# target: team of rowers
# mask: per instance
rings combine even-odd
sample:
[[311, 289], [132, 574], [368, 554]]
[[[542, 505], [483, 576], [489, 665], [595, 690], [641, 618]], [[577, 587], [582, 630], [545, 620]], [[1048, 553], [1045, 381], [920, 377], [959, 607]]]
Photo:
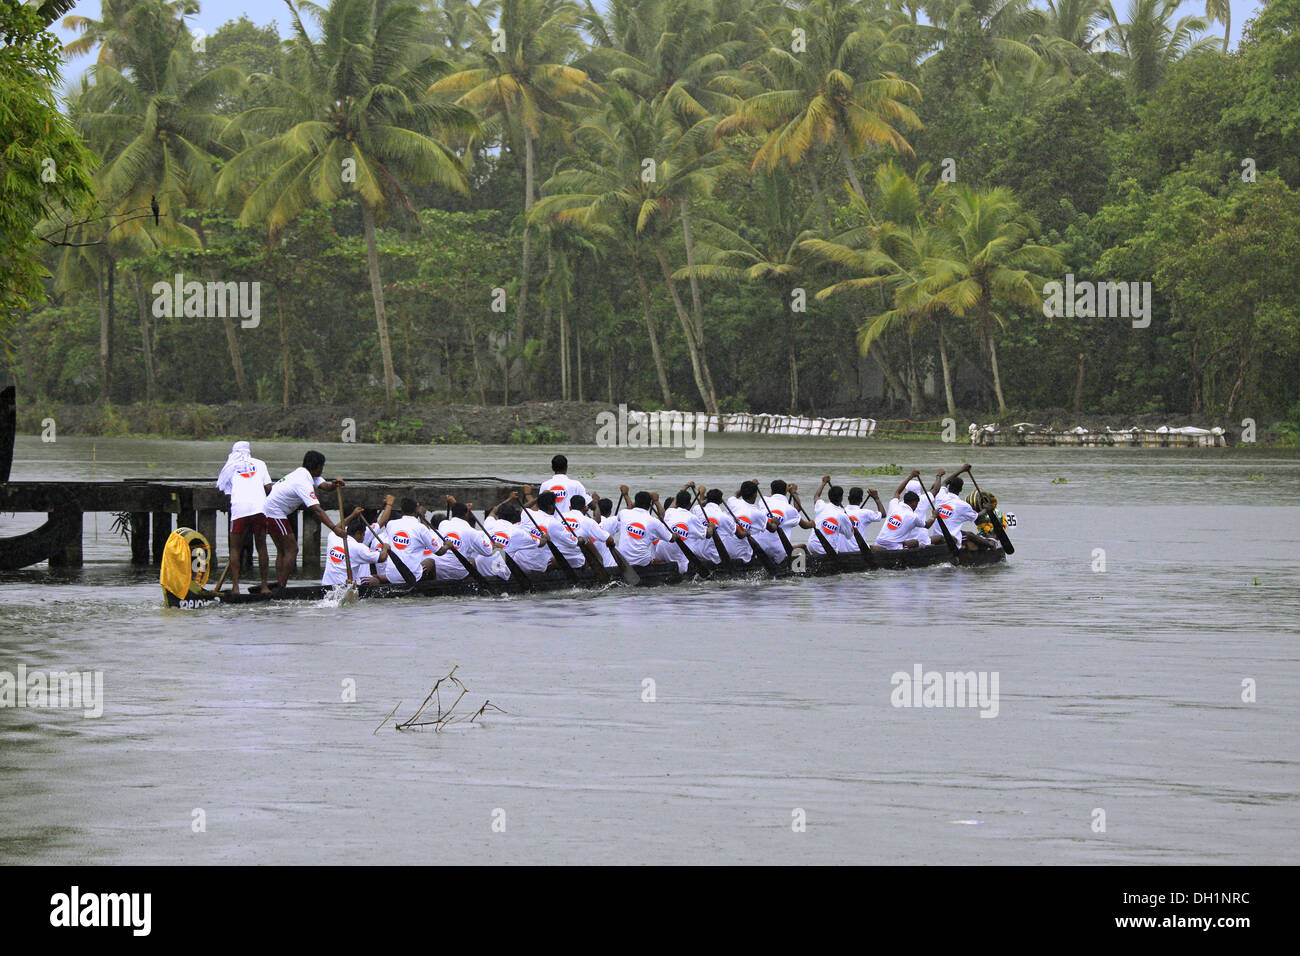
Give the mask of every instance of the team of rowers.
[[[618, 502], [590, 492], [569, 474], [565, 455], [552, 458], [553, 476], [535, 489], [528, 484], [477, 518], [471, 504], [445, 497], [446, 510], [430, 514], [421, 503], [388, 495], [375, 522], [366, 521], [360, 506], [335, 523], [317, 497], [345, 486], [344, 479], [322, 479], [325, 457], [317, 451], [307, 452], [302, 465], [272, 484], [264, 461], [252, 457], [249, 442], [237, 442], [221, 472], [216, 486], [231, 496], [230, 569], [233, 593], [238, 593], [239, 561], [246, 537], [251, 535], [259, 556], [263, 591], [268, 589], [267, 534], [277, 547], [277, 585], [285, 587], [298, 550], [292, 514], [301, 506], [330, 531], [323, 585], [338, 585], [351, 578], [364, 583], [400, 583], [477, 576], [507, 578], [564, 565], [577, 569], [594, 562], [603, 569], [673, 561], [686, 574], [694, 562], [783, 561], [801, 546], [815, 554], [911, 548], [946, 542], [971, 549], [997, 547], [995, 542], [961, 526], [978, 518], [977, 510], [961, 494], [966, 464], [947, 477], [941, 468], [927, 493], [915, 469], [903, 479], [886, 506], [875, 489], [842, 488], [825, 475], [816, 492], [811, 516], [804, 510], [796, 485], [773, 479], [765, 496], [756, 480], [743, 481], [734, 496], [690, 482], [664, 502], [657, 493], [620, 486]], [[812, 531], [805, 545], [791, 544], [788, 533], [797, 527]], [[882, 525], [871, 544], [863, 536], [878, 521]]]

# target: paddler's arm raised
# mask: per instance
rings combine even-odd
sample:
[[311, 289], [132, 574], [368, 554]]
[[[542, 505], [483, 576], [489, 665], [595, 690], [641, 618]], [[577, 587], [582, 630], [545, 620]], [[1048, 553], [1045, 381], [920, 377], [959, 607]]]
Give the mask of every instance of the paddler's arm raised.
[[821, 478], [821, 482], [814, 497], [814, 501], [821, 498], [826, 488], [831, 482], [831, 475], [825, 475]]
[[913, 469], [903, 480], [898, 487], [892, 497], [896, 499], [900, 499], [904, 493], [909, 482], [915, 478], [919, 478], [919, 470]]
[[319, 504], [314, 504], [310, 506], [309, 510], [323, 526], [331, 530], [341, 538], [345, 538], [345, 531], [342, 525], [335, 524], [329, 517]]
[[877, 511], [884, 515], [885, 511], [885, 508], [880, 499], [877, 490], [873, 488], [867, 490], [867, 496], [877, 504]]
[[376, 523], [378, 527], [384, 527], [391, 518], [392, 510], [396, 500], [394, 496], [390, 494], [385, 496], [384, 501], [385, 506], [378, 518]]
[[329, 492], [333, 491], [337, 488], [341, 488], [345, 486], [345, 481], [341, 478], [322, 481], [317, 487], [318, 491]]

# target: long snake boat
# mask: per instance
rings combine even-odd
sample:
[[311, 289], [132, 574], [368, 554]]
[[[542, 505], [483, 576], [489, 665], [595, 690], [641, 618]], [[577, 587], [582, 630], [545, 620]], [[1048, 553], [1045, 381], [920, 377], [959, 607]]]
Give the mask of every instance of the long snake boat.
[[[412, 586], [399, 584], [355, 585], [359, 600], [423, 597], [495, 596], [580, 589], [669, 586], [702, 579], [768, 579], [774, 576], [752, 557], [749, 562], [733, 561], [729, 568], [700, 560], [706, 574], [682, 573], [673, 562], [636, 566], [632, 585], [618, 568], [607, 568], [604, 575], [585, 567], [574, 567], [572, 577], [560, 568], [526, 574], [526, 580], [493, 577], [425, 580]], [[183, 527], [174, 531], [164, 555], [163, 589], [166, 606], [181, 609], [297, 601], [319, 602], [331, 596], [337, 588], [323, 585], [291, 586], [271, 591], [233, 594], [206, 589], [208, 542], [197, 532]], [[872, 551], [870, 562], [859, 552], [841, 552], [829, 557], [799, 552], [774, 566], [775, 578], [814, 577], [868, 572], [875, 570], [901, 570], [949, 564], [965, 568], [989, 566], [1007, 561], [1001, 547], [976, 550], [960, 549], [954, 556], [945, 543], [925, 547], [892, 551]]]

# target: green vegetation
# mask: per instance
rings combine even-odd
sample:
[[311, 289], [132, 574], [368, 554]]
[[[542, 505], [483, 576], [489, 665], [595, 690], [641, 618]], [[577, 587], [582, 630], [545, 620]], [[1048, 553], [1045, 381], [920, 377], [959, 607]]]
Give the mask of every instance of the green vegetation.
[[891, 463], [877, 466], [864, 466], [860, 468], [853, 468], [849, 470], [849, 474], [860, 475], [898, 475], [902, 474], [902, 467], [897, 464]]
[[539, 425], [534, 427], [513, 429], [508, 438], [508, 444], [522, 444], [529, 445], [566, 443], [567, 439], [563, 432], [546, 425]]
[[[387, 441], [411, 432], [394, 414], [397, 403], [596, 399], [665, 408], [831, 413], [930, 421], [945, 415], [1018, 420], [1016, 409], [1066, 409], [1079, 416], [1182, 412], [1232, 427], [1249, 416], [1290, 442], [1300, 442], [1300, 302], [1294, 292], [1300, 220], [1300, 0], [1271, 0], [1228, 53], [1228, 4], [1215, 0], [1192, 17], [1173, 0], [1073, 5], [1034, 0], [945, 0], [920, 6], [873, 0], [608, 0], [463, 0], [290, 2], [289, 38], [241, 18], [195, 44], [185, 18], [193, 2], [104, 0], [97, 19], [67, 18], [82, 34], [64, 53], [95, 60], [60, 117], [50, 94], [59, 62], [44, 20], [70, 4], [6, 5], [0, 61], [0, 111], [19, 132], [0, 151], [0, 260], [14, 263], [0, 290], [21, 402], [385, 404]], [[1067, 278], [1083, 283], [1151, 283], [1145, 317], [1044, 315], [1045, 286]], [[172, 314], [155, 285], [180, 273], [186, 282], [259, 284], [259, 314]], [[47, 155], [61, 172], [55, 185], [35, 175]]]
[[452, 425], [446, 432], [434, 436], [431, 440], [430, 444], [480, 444], [477, 440], [470, 437], [463, 427], [459, 425]]
[[395, 419], [377, 421], [373, 427], [372, 440], [378, 444], [410, 444], [419, 442], [423, 424], [422, 420], [410, 417], [401, 420]]

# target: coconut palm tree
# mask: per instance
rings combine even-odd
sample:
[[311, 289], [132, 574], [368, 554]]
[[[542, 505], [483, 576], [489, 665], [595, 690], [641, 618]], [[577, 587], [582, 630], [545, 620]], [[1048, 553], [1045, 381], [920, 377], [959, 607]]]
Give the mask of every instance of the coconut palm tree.
[[[429, 96], [446, 99], [454, 96], [455, 104], [470, 109], [485, 119], [503, 120], [503, 134], [516, 158], [522, 158], [524, 186], [524, 222], [521, 270], [516, 304], [515, 339], [521, 343], [525, 335], [533, 257], [529, 214], [536, 200], [537, 146], [545, 124], [566, 114], [567, 105], [577, 102], [597, 103], [601, 92], [584, 71], [569, 63], [580, 48], [579, 9], [569, 0], [501, 0], [498, 6], [481, 7], [476, 10], [477, 26], [472, 52], [473, 64], [434, 81], [428, 88]], [[499, 11], [496, 21], [488, 18], [489, 11]]]
[[119, 65], [122, 52], [132, 45], [134, 39], [146, 26], [146, 19], [155, 19], [160, 9], [164, 12], [174, 36], [185, 30], [183, 18], [199, 13], [199, 0], [100, 0], [100, 20], [80, 15], [67, 15], [62, 22], [63, 29], [80, 32], [80, 37], [64, 46], [65, 56], [74, 57], [87, 54], [96, 47], [101, 47], [97, 63], [113, 66]]
[[1205, 17], [1208, 21], [1221, 23], [1224, 27], [1224, 35], [1222, 47], [1222, 52], [1227, 54], [1231, 32], [1231, 5], [1230, 0], [1206, 0]]
[[[720, 136], [743, 131], [765, 133], [765, 138], [754, 157], [752, 169], [799, 165], [823, 147], [836, 149], [854, 193], [861, 197], [863, 190], [854, 160], [864, 149], [886, 147], [897, 153], [913, 153], [901, 130], [921, 128], [921, 122], [909, 104], [920, 99], [918, 89], [889, 68], [905, 64], [912, 54], [901, 38], [913, 25], [901, 13], [885, 14], [877, 19], [864, 19], [853, 0], [813, 0], [792, 14], [790, 24], [774, 31], [772, 45], [758, 58], [728, 77], [723, 85], [741, 99], [733, 113], [718, 126]], [[814, 178], [814, 192], [821, 192]]]
[[534, 207], [533, 218], [538, 222], [550, 219], [591, 231], [619, 235], [631, 250], [639, 284], [645, 280], [640, 267], [647, 256], [658, 265], [680, 324], [691, 361], [693, 378], [706, 411], [717, 414], [718, 404], [704, 351], [702, 330], [697, 330], [680, 296], [664, 247], [681, 200], [707, 192], [725, 155], [720, 147], [708, 149], [702, 145], [711, 139], [715, 123], [709, 118], [683, 132], [666, 114], [668, 108], [638, 100], [626, 90], [615, 89], [604, 111], [582, 125], [574, 136], [588, 147], [589, 155], [568, 157], [545, 186], [549, 194]]
[[[333, 0], [328, 8], [289, 3], [294, 33], [289, 42], [289, 67], [293, 81], [262, 74], [250, 78], [250, 83], [265, 88], [282, 105], [253, 107], [232, 120], [227, 134], [254, 140], [225, 166], [217, 185], [218, 194], [236, 202], [240, 225], [265, 225], [271, 237], [304, 211], [316, 205], [351, 198], [359, 202], [388, 405], [394, 401], [395, 378], [376, 240], [376, 220], [396, 214], [407, 214], [418, 223], [404, 183], [427, 183], [459, 193], [469, 192], [464, 166], [439, 136], [469, 137], [478, 129], [473, 115], [463, 108], [422, 101], [428, 86], [451, 68], [436, 57], [421, 57], [412, 39], [419, 24], [415, 6], [372, 0]], [[304, 27], [299, 10], [312, 12], [322, 32], [315, 40]]]
[[1112, 10], [1108, 14], [1113, 22], [1105, 34], [1115, 51], [1108, 58], [1136, 94], [1148, 93], [1160, 86], [1173, 65], [1181, 59], [1211, 51], [1217, 43], [1213, 38], [1196, 36], [1208, 28], [1208, 22], [1203, 18], [1189, 15], [1174, 19], [1182, 0], [1130, 0], [1126, 22], [1120, 22]]
[[802, 243], [813, 235], [810, 228], [811, 206], [800, 206], [790, 171], [780, 168], [755, 174], [752, 208], [756, 217], [750, 224], [757, 238], [752, 242], [738, 231], [715, 221], [706, 221], [702, 226], [706, 238], [698, 246], [698, 262], [678, 270], [674, 278], [698, 277], [702, 281], [724, 281], [752, 284], [766, 289], [779, 304], [780, 326], [785, 332], [791, 411], [797, 410], [800, 396], [798, 351], [792, 292], [805, 281], [808, 253]]
[[1008, 308], [1041, 306], [1044, 280], [1040, 272], [1059, 269], [1063, 260], [1056, 249], [1028, 241], [1038, 227], [1030, 215], [1023, 211], [1007, 188], [980, 189], [964, 184], [955, 185], [939, 219], [940, 246], [948, 251], [930, 255], [925, 262], [925, 289], [933, 298], [932, 306], [971, 321], [989, 362], [999, 412], [1006, 412], [996, 351], [996, 330]]

